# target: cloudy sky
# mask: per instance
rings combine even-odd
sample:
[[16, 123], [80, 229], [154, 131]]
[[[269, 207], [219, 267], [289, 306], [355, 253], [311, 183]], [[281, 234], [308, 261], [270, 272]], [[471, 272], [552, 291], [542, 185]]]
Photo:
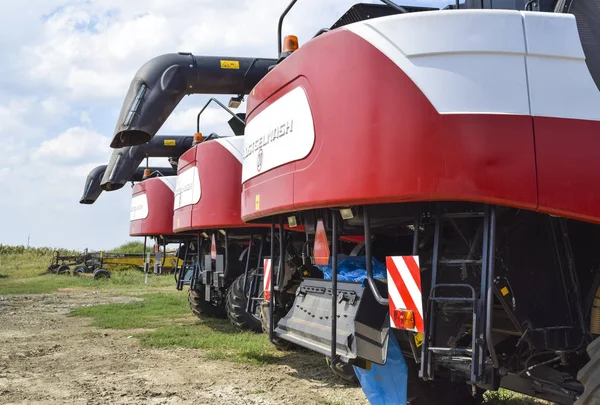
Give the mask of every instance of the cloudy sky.
[[[94, 205], [87, 206], [78, 204], [86, 176], [93, 167], [107, 162], [110, 155], [109, 141], [129, 82], [139, 67], [153, 57], [164, 53], [187, 51], [199, 55], [275, 57], [277, 44], [276, 29], [278, 17], [288, 0], [28, 0], [26, 7], [22, 2], [0, 1], [0, 156], [0, 244], [27, 244], [28, 236], [32, 246], [102, 249], [114, 247], [130, 239], [128, 233], [130, 187], [102, 195]], [[283, 33], [298, 35], [301, 44], [311, 38], [318, 29], [329, 26], [357, 0], [300, 0], [286, 20]], [[206, 96], [191, 96], [185, 98], [159, 133], [181, 135], [195, 133], [195, 115], [206, 100]], [[205, 131], [223, 130], [226, 117], [214, 109], [203, 123]], [[448, 2], [412, 0], [409, 4], [440, 6]]]

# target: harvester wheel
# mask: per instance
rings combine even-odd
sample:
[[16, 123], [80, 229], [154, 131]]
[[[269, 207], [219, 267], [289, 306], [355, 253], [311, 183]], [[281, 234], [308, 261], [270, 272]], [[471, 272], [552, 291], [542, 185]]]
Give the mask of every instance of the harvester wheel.
[[416, 363], [410, 359], [407, 359], [408, 370], [407, 393], [408, 405], [436, 405], [440, 404], [451, 405], [476, 405], [481, 404], [483, 397], [483, 391], [480, 390], [474, 398], [471, 392], [471, 386], [464, 383], [440, 380], [429, 381], [425, 381], [418, 376], [418, 367]]
[[354, 384], [358, 384], [358, 379], [354, 370], [353, 366], [349, 364], [341, 362], [338, 362], [335, 367], [331, 368], [331, 361], [329, 357], [326, 357], [326, 362], [328, 366], [333, 373], [335, 375], [347, 383]]
[[57, 274], [66, 274], [70, 272], [70, 267], [67, 265], [60, 265], [56, 271]]
[[590, 360], [579, 372], [577, 376], [578, 380], [584, 385], [584, 392], [575, 403], [575, 405], [592, 405], [600, 403], [600, 338], [597, 338], [589, 344], [587, 350]]
[[97, 268], [93, 273], [93, 277], [95, 280], [105, 278], [110, 278], [110, 272], [105, 269], [101, 268]]
[[[245, 274], [243, 274], [235, 280], [227, 291], [226, 302], [226, 310], [228, 318], [235, 327], [240, 330], [251, 330], [257, 332], [262, 332], [262, 327], [260, 319], [245, 310], [248, 299], [247, 293], [244, 289]], [[247, 287], [251, 284], [248, 282]]]
[[222, 306], [215, 306], [210, 302], [206, 301], [204, 298], [204, 291], [200, 291], [189, 288], [188, 293], [188, 301], [190, 308], [194, 315], [201, 319], [203, 316], [223, 318], [225, 315], [226, 317], [225, 310]]
[[[274, 337], [271, 343], [278, 349], [283, 351], [296, 350], [298, 347], [292, 343], [278, 337]], [[261, 326], [264, 333], [269, 334], [269, 312], [268, 305], [264, 304], [260, 308], [260, 314]]]

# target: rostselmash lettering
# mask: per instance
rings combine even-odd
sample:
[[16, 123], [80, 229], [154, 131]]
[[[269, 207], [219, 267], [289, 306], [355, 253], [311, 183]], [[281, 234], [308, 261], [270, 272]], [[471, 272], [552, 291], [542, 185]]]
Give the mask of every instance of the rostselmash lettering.
[[129, 211], [133, 212], [141, 209], [144, 207], [143, 204], [142, 204], [135, 206], [131, 207], [131, 210]]
[[192, 189], [192, 185], [193, 184], [189, 183], [175, 190], [175, 196], [178, 196]]
[[244, 160], [250, 156], [265, 146], [271, 143], [288, 134], [293, 132], [293, 119], [278, 126], [271, 130], [266, 134], [260, 137], [246, 147], [244, 153]]

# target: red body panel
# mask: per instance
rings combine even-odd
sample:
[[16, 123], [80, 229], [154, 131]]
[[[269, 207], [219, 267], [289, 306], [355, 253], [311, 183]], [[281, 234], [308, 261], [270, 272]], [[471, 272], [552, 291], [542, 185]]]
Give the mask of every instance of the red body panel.
[[[313, 150], [305, 159], [277, 168], [249, 180], [243, 186], [243, 219], [249, 220], [274, 213], [338, 205], [369, 204], [399, 201], [446, 200], [482, 201], [533, 209], [537, 206], [535, 160], [532, 118], [528, 116], [490, 115], [442, 115], [437, 112], [418, 88], [398, 67], [374, 47], [352, 33], [342, 30], [327, 34], [309, 43], [285, 61], [258, 84], [249, 100], [250, 119], [291, 89], [300, 84], [306, 90], [313, 114], [316, 138]], [[255, 197], [260, 193], [260, 210], [255, 209]], [[315, 59], [327, 62], [314, 64]]]
[[[242, 218], [247, 221], [274, 214], [330, 206], [413, 201], [451, 200], [491, 203], [541, 211], [600, 223], [600, 191], [595, 191], [595, 186], [600, 180], [600, 165], [596, 159], [600, 122], [499, 114], [439, 114], [421, 91], [389, 58], [361, 38], [346, 30], [337, 30], [311, 41], [287, 59], [260, 82], [248, 100], [248, 121], [296, 86], [302, 86], [306, 91], [313, 115], [316, 138], [312, 151], [306, 158], [268, 171], [246, 181], [242, 191]], [[255, 196], [260, 194], [260, 207], [256, 210]]]
[[197, 204], [185, 206], [174, 211], [173, 218], [173, 230], [178, 233], [187, 230], [219, 229], [249, 227], [242, 221], [240, 213], [240, 194], [241, 164], [232, 154], [219, 143], [214, 141], [210, 141], [194, 146], [180, 157], [178, 171], [180, 173], [193, 166], [198, 170], [201, 187], [201, 197]]
[[538, 175], [538, 188], [539, 210], [543, 212], [591, 222], [600, 222], [600, 190], [597, 185], [600, 181], [600, 161], [597, 154], [600, 149], [600, 125], [597, 121], [576, 120], [535, 117], [534, 121], [536, 142], [536, 152]]
[[148, 236], [169, 235], [173, 235], [173, 219], [172, 215], [173, 209], [174, 195], [173, 190], [168, 187], [160, 178], [151, 178], [136, 184], [133, 189], [133, 197], [146, 193], [148, 204], [148, 214], [146, 218], [130, 221], [130, 236]]

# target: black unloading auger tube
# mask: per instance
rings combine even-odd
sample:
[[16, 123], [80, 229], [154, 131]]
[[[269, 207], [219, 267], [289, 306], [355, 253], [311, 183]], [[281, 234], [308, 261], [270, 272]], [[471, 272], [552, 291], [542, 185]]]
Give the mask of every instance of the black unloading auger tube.
[[[90, 171], [86, 180], [83, 194], [80, 200], [80, 204], [93, 204], [103, 191], [100, 186], [101, 179], [105, 172], [107, 165], [102, 165], [96, 167]], [[176, 175], [176, 170], [171, 167], [149, 167], [150, 172], [153, 174], [158, 172], [163, 176], [172, 176]], [[133, 176], [129, 178], [129, 181], [140, 182], [143, 178], [145, 168], [139, 168], [134, 172]]]
[[117, 190], [124, 186], [146, 157], [172, 157], [177, 158], [193, 146], [193, 136], [157, 136], [147, 143], [130, 147], [126, 147], [114, 150], [112, 154], [100, 184], [101, 188], [106, 191], [112, 191]]
[[80, 200], [80, 204], [93, 204], [97, 199], [102, 192], [103, 191], [100, 187], [100, 183], [101, 179], [104, 174], [107, 165], [98, 166], [91, 170], [87, 177], [84, 188], [83, 194]]
[[111, 145], [112, 149], [141, 144], [149, 141], [157, 132], [184, 96], [192, 94], [222, 94], [241, 95], [248, 94], [251, 90], [268, 72], [269, 67], [276, 64], [276, 59], [202, 56], [195, 56], [189, 53], [173, 53], [159, 56], [149, 61], [138, 70], [127, 92], [117, 123]]

